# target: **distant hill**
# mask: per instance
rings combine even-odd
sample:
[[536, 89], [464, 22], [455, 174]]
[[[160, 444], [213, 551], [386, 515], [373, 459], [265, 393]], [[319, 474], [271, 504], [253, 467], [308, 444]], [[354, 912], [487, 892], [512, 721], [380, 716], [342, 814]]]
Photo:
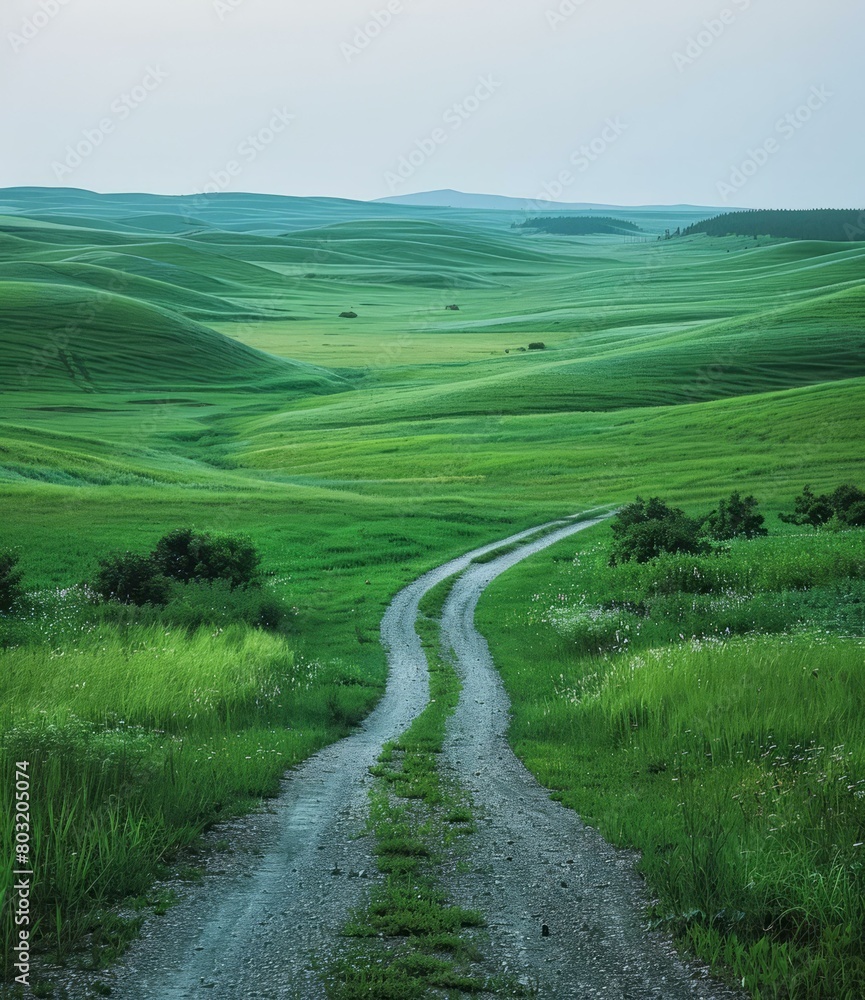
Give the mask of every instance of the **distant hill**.
[[709, 214], [717, 212], [717, 207], [685, 205], [625, 206], [609, 204], [542, 202], [533, 199], [469, 193], [447, 189], [442, 190], [395, 196], [378, 199], [377, 203], [401, 205], [496, 210], [515, 212], [537, 211], [542, 205], [548, 205], [558, 211], [608, 211], [626, 208], [628, 213], [670, 211]]
[[513, 228], [528, 229], [553, 235], [579, 236], [583, 235], [608, 235], [637, 234], [643, 231], [633, 223], [611, 217], [591, 216], [558, 216], [533, 218], [519, 224], [514, 224]]
[[137, 193], [103, 194], [72, 188], [19, 188], [0, 189], [0, 215], [18, 215], [76, 226], [84, 219], [92, 220], [85, 224], [120, 233], [141, 232], [179, 235], [208, 230], [268, 234], [300, 230], [329, 224], [349, 218], [398, 218], [403, 214], [397, 207], [332, 198], [310, 198], [228, 192], [174, 196]]
[[262, 353], [175, 313], [130, 298], [88, 288], [19, 281], [1, 281], [0, 290], [0, 389], [40, 391], [75, 390], [83, 392], [178, 390], [205, 386], [249, 390], [267, 387], [285, 392], [326, 393], [346, 389], [346, 382], [327, 370]]
[[568, 203], [441, 190], [389, 197], [373, 203], [393, 210], [459, 213], [464, 219], [471, 213], [477, 213], [472, 221], [480, 221], [485, 215], [489, 220], [502, 219], [507, 225], [553, 211], [557, 213], [579, 213], [583, 215], [612, 216], [626, 220], [655, 235], [663, 234], [666, 229], [684, 228], [719, 213], [720, 208], [688, 205], [631, 206], [585, 203]]
[[815, 210], [752, 210], [727, 213], [690, 225], [682, 235], [702, 233], [714, 236], [767, 236], [777, 238], [836, 242], [845, 241], [865, 241], [865, 212], [858, 210], [819, 209]]
[[[611, 215], [633, 222], [652, 233], [663, 234], [666, 229], [682, 228], [719, 213], [720, 208], [681, 205], [629, 207], [583, 203], [563, 204], [491, 195], [466, 194], [453, 191], [432, 192], [368, 201], [313, 197], [299, 197], [228, 192], [206, 195], [101, 194], [73, 188], [0, 188], [0, 215], [80, 229], [98, 229], [107, 235], [99, 237], [104, 246], [108, 233], [119, 246], [134, 232], [154, 236], [201, 238], [209, 234], [221, 242], [227, 232], [271, 237], [347, 222], [371, 222], [419, 219], [471, 225], [487, 229], [503, 229], [528, 217], [551, 211]], [[80, 239], [80, 235], [70, 237], [70, 243]]]

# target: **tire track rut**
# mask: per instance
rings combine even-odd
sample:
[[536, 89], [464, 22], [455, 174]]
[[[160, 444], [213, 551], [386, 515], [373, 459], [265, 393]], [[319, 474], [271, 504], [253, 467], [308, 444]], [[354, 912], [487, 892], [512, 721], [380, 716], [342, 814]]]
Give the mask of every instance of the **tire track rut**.
[[473, 623], [479, 596], [495, 578], [526, 557], [598, 522], [592, 521], [564, 528], [491, 562], [472, 566], [458, 578], [442, 612], [442, 635], [445, 651], [449, 646], [463, 684], [459, 705], [450, 720], [444, 753], [453, 777], [471, 792], [477, 812], [477, 831], [471, 839], [471, 874], [458, 876], [448, 888], [457, 903], [482, 910], [489, 922], [488, 958], [537, 990], [537, 996], [551, 1000], [641, 1000], [645, 998], [720, 1000], [740, 996], [710, 979], [704, 969], [682, 962], [664, 936], [647, 931], [640, 916], [646, 899], [642, 882], [634, 870], [634, 854], [613, 848], [571, 810], [552, 800], [513, 753], [506, 739], [510, 703], [485, 641]]
[[376, 709], [355, 733], [317, 753], [285, 778], [280, 796], [268, 805], [267, 811], [234, 825], [252, 840], [253, 850], [225, 876], [215, 875], [198, 888], [184, 889], [184, 899], [161, 918], [149, 920], [141, 936], [111, 975], [104, 975], [118, 1000], [189, 1000], [200, 997], [224, 1000], [320, 1000], [324, 994], [313, 966], [339, 948], [339, 932], [350, 910], [362, 904], [369, 882], [354, 875], [376, 871], [368, 838], [358, 838], [365, 828], [370, 767], [375, 764], [384, 744], [404, 731], [428, 703], [429, 691], [426, 657], [415, 631], [419, 602], [427, 591], [448, 577], [466, 569], [474, 558], [563, 522], [554, 522], [478, 549], [430, 571], [400, 592], [388, 608], [380, 629], [391, 667], [386, 692]]

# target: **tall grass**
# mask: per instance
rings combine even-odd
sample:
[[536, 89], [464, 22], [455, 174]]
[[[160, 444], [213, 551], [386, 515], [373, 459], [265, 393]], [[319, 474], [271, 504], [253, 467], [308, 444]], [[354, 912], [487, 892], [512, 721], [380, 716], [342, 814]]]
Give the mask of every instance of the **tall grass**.
[[728, 637], [756, 632], [769, 633], [806, 629], [865, 635], [865, 539], [859, 530], [838, 533], [816, 532], [783, 535], [736, 543], [719, 552], [702, 556], [664, 555], [646, 564], [628, 563], [610, 568], [607, 543], [601, 540], [567, 556], [556, 555], [558, 570], [555, 586], [546, 585], [530, 596], [525, 621], [541, 633], [551, 632], [562, 640], [562, 656], [620, 651], [687, 638]]
[[[162, 866], [218, 818], [245, 808], [275, 791], [283, 772], [341, 734], [368, 712], [379, 691], [350, 667], [309, 662], [295, 655], [285, 639], [240, 625], [192, 631], [156, 626], [121, 627], [102, 624], [58, 645], [45, 642], [6, 650], [0, 679], [0, 701], [6, 708], [0, 726], [0, 836], [13, 843], [11, 796], [15, 761], [31, 761], [35, 942], [61, 958], [101, 925], [100, 910], [145, 893]], [[5, 942], [12, 942], [9, 905], [0, 912]], [[0, 893], [8, 901], [10, 874], [3, 872]]]
[[[728, 554], [706, 558], [670, 557], [643, 566], [607, 567], [602, 541], [575, 552], [562, 545], [494, 584], [480, 604], [480, 619], [514, 703], [513, 743], [532, 771], [564, 801], [616, 843], [638, 847], [654, 898], [653, 919], [760, 1000], [852, 1000], [865, 994], [865, 643], [862, 621], [862, 533], [815, 533], [734, 544]], [[736, 599], [741, 629], [730, 630], [732, 599]]]
[[[768, 944], [755, 968], [740, 955], [737, 965], [757, 996], [819, 998], [857, 997], [865, 987], [865, 749], [861, 711], [865, 700], [865, 641], [831, 640], [821, 644], [799, 638], [758, 637], [719, 643], [691, 643], [623, 657], [584, 660], [582, 672], [562, 675], [555, 696], [521, 715], [518, 733], [531, 739], [531, 766], [556, 785], [553, 744], [580, 747], [580, 765], [591, 759], [589, 781], [564, 797], [619, 843], [637, 844], [643, 852], [642, 867], [659, 896], [655, 917], [699, 945], [710, 960], [735, 940], [746, 951], [766, 937]], [[590, 786], [599, 774], [613, 777], [606, 794], [625, 797], [612, 811]], [[637, 781], [627, 775], [627, 767], [638, 773]], [[576, 761], [566, 754], [565, 770]]]
[[607, 566], [606, 546], [598, 546], [593, 560], [580, 555], [580, 585], [593, 595], [611, 601], [643, 601], [652, 597], [681, 593], [696, 594], [720, 594], [731, 591], [753, 595], [760, 592], [778, 593], [830, 585], [840, 580], [865, 579], [865, 537], [857, 530], [836, 532], [801, 530], [758, 538], [745, 543], [738, 541], [713, 554], [700, 556], [685, 556], [666, 554], [648, 563], [625, 563], [613, 568]]
[[226, 723], [242, 727], [260, 719], [261, 707], [283, 708], [298, 689], [310, 689], [316, 667], [296, 667], [292, 651], [283, 638], [236, 625], [221, 629], [200, 629], [192, 633], [155, 625], [124, 630], [104, 625], [93, 630], [75, 645], [20, 647], [6, 651], [0, 686], [0, 702], [20, 712], [48, 715], [58, 722], [74, 716], [111, 725], [130, 725], [180, 733], [192, 726], [208, 730]]

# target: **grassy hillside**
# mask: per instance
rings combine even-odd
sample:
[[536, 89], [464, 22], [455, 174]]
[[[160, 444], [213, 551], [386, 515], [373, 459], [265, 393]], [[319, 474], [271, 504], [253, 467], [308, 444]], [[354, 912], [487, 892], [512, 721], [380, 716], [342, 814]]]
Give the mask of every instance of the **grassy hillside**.
[[338, 389], [338, 380], [327, 372], [263, 354], [167, 310], [148, 305], [134, 299], [104, 291], [96, 294], [79, 286], [13, 281], [0, 282], [0, 309], [4, 318], [0, 330], [0, 384], [4, 391], [39, 388], [44, 392], [99, 393], [123, 388], [136, 391], [177, 390], [204, 385], [230, 387], [271, 385], [274, 390], [318, 392]]
[[700, 328], [693, 331], [671, 333], [663, 327], [637, 331], [625, 342], [588, 338], [584, 348], [564, 347], [524, 356], [516, 350], [506, 358], [482, 364], [451, 366], [451, 381], [429, 386], [393, 388], [387, 384], [366, 394], [362, 404], [334, 399], [322, 407], [320, 419], [340, 425], [346, 418], [339, 411], [351, 406], [356, 422], [387, 422], [398, 418], [415, 420], [493, 413], [503, 415], [545, 412], [591, 411], [668, 405], [757, 393], [865, 376], [865, 330], [857, 320], [865, 308], [863, 289], [858, 288], [809, 303]]
[[[241, 306], [214, 295], [206, 295], [187, 287], [178, 280], [180, 268], [153, 269], [161, 278], [138, 276], [126, 269], [121, 283], [118, 279], [117, 271], [109, 267], [74, 261], [61, 261], [52, 263], [28, 263], [0, 262], [0, 282], [35, 282], [114, 292], [121, 291], [124, 297], [137, 299], [145, 303], [180, 312], [189, 319], [243, 320], [257, 315], [247, 311]], [[230, 288], [221, 289], [230, 293]]]
[[[384, 683], [384, 656], [377, 639], [382, 610], [400, 585], [448, 557], [549, 518], [657, 493], [694, 510], [737, 488], [756, 493], [771, 511], [786, 510], [805, 482], [821, 492], [848, 480], [865, 484], [861, 443], [865, 424], [865, 245], [699, 236], [632, 245], [610, 236], [538, 236], [511, 230], [509, 214], [234, 195], [197, 199], [0, 190], [0, 548], [17, 548], [30, 612], [25, 624], [0, 614], [0, 659], [30, 671], [28, 686], [6, 684], [0, 709], [4, 761], [25, 750], [40, 760], [61, 745], [43, 790], [45, 801], [76, 816], [84, 793], [105, 805], [90, 828], [71, 823], [66, 843], [44, 848], [68, 855], [71, 842], [119, 861], [91, 896], [85, 870], [45, 885], [43, 900], [59, 899], [69, 927], [86, 927], [94, 911], [141, 892], [154, 871], [206, 824], [274, 788], [281, 768], [341, 734], [373, 705]], [[79, 584], [93, 578], [101, 558], [116, 550], [148, 551], [164, 532], [181, 527], [249, 533], [263, 554], [267, 596], [286, 607], [278, 632], [264, 632], [244, 619], [214, 637], [213, 701], [173, 733], [146, 714], [163, 688], [153, 627], [169, 630], [184, 699], [207, 668], [207, 634], [170, 631], [204, 619], [214, 634], [226, 624], [218, 595], [197, 593], [172, 606], [171, 620], [94, 605]], [[100, 687], [99, 705], [51, 683], [78, 684], [50, 654], [73, 649]], [[303, 698], [257, 719], [251, 707], [280, 681], [305, 686]], [[107, 777], [84, 767], [110, 743], [118, 751]], [[210, 750], [171, 772], [184, 738]], [[133, 654], [139, 670], [129, 692], [116, 680]], [[76, 934], [52, 943], [46, 922], [41, 947], [69, 952]], [[232, 671], [232, 649], [244, 649], [249, 671], [239, 678]], [[128, 713], [142, 729], [123, 734], [110, 727]], [[289, 724], [305, 735], [299, 742], [273, 732]], [[93, 783], [79, 793], [79, 769]]]
[[479, 619], [514, 702], [513, 746], [544, 784], [613, 842], [637, 848], [654, 897], [652, 919], [754, 997], [830, 1000], [858, 997], [865, 985], [862, 838], [865, 815], [865, 747], [862, 736], [865, 557], [863, 530], [832, 532], [786, 528], [770, 519], [771, 537], [739, 541], [705, 556], [667, 555], [647, 564], [609, 567], [609, 525], [550, 550], [495, 582], [480, 602]]

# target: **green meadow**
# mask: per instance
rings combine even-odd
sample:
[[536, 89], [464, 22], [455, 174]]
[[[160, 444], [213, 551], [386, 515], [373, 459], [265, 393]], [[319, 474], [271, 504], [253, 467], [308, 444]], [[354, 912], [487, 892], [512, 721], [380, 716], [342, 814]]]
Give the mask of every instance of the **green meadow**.
[[651, 919], [757, 998], [855, 998], [865, 986], [865, 863], [865, 747], [862, 722], [865, 666], [865, 542], [860, 531], [805, 531], [774, 524], [768, 538], [732, 541], [727, 550], [705, 556], [665, 555], [650, 563], [609, 566], [609, 526], [588, 533], [581, 543], [560, 544], [495, 582], [480, 601], [479, 620], [514, 703], [511, 740], [517, 752], [544, 784], [612, 842], [641, 851], [640, 867], [654, 896]]
[[[743, 815], [740, 835], [754, 845], [717, 910], [747, 913], [747, 927], [698, 919], [716, 902], [700, 895], [699, 864], [670, 833], [644, 829], [633, 796], [656, 795], [672, 825], [683, 817], [669, 788], [678, 767], [691, 784], [711, 780], [711, 795], [689, 797], [695, 825], [703, 807], [722, 818], [726, 839], [710, 862], [735, 868], [739, 826], [728, 827], [726, 789], [741, 780], [778, 797], [751, 747], [829, 748], [798, 768], [804, 784], [782, 804], [795, 812], [805, 787], [840, 766], [852, 784], [861, 780], [860, 616], [826, 625], [830, 597], [794, 595], [861, 579], [862, 533], [796, 535], [773, 519], [808, 482], [818, 493], [851, 481], [865, 487], [865, 244], [696, 235], [657, 241], [658, 234], [699, 220], [685, 212], [623, 214], [649, 238], [549, 236], [511, 228], [520, 214], [240, 195], [174, 199], [15, 188], [0, 192], [0, 543], [18, 553], [26, 596], [14, 614], [0, 614], [0, 741], [4, 816], [16, 760], [33, 761], [37, 942], [48, 955], [109, 962], [134, 932], [137, 918], [109, 916], [121, 901], [154, 906], [150, 887], [167, 866], [185, 864], [201, 830], [277, 791], [280, 774], [363, 719], [384, 689], [386, 669], [377, 629], [390, 597], [421, 572], [473, 547], [562, 515], [657, 494], [696, 513], [737, 489], [758, 495], [774, 533], [730, 554], [735, 594], [758, 595], [772, 628], [747, 627], [746, 614], [704, 649], [696, 626], [670, 635], [659, 619], [645, 628], [645, 673], [629, 669], [629, 653], [570, 646], [552, 622], [530, 619], [549, 553], [504, 577], [485, 600], [482, 620], [515, 701], [514, 743], [540, 778], [620, 843], [666, 846], [667, 869], [646, 875], [664, 903], [656, 914], [690, 946], [745, 979], [755, 997], [807, 996], [808, 980], [776, 987], [780, 959], [742, 897], [751, 881], [770, 896], [778, 878], [835, 880], [839, 894], [819, 903], [838, 941], [814, 929], [780, 939], [796, 969], [809, 968], [807, 955], [850, 956], [855, 856], [846, 848], [862, 810], [826, 821], [819, 870], [791, 829], [783, 842]], [[105, 607], [88, 590], [101, 558], [118, 551], [144, 552], [177, 527], [246, 533], [262, 552], [265, 593], [285, 609], [278, 628], [257, 628], [218, 592], [195, 595], [195, 608], [162, 613]], [[600, 554], [575, 567], [573, 545], [552, 568], [599, 607], [646, 583], [609, 576]], [[708, 713], [726, 763], [708, 777], [681, 758], [700, 732], [689, 714]], [[621, 779], [608, 813], [576, 789], [571, 762], [590, 759], [601, 781], [608, 765]], [[745, 565], [824, 565], [849, 569], [809, 584], [752, 580]], [[651, 720], [676, 703], [675, 719], [634, 750], [627, 737], [632, 702]], [[803, 660], [813, 646], [821, 677], [847, 679], [811, 711]], [[606, 741], [660, 769], [636, 789]], [[589, 708], [567, 694], [587, 671], [597, 674]], [[545, 698], [563, 724], [528, 731]], [[610, 678], [633, 678], [639, 689], [608, 682], [594, 660], [610, 654]], [[4, 940], [10, 927], [9, 879], [2, 883]], [[702, 703], [680, 695], [710, 675]], [[741, 694], [747, 676], [764, 689], [760, 700]], [[710, 596], [688, 621], [711, 620]], [[536, 694], [521, 700], [527, 669]], [[836, 808], [821, 790], [821, 816]]]

